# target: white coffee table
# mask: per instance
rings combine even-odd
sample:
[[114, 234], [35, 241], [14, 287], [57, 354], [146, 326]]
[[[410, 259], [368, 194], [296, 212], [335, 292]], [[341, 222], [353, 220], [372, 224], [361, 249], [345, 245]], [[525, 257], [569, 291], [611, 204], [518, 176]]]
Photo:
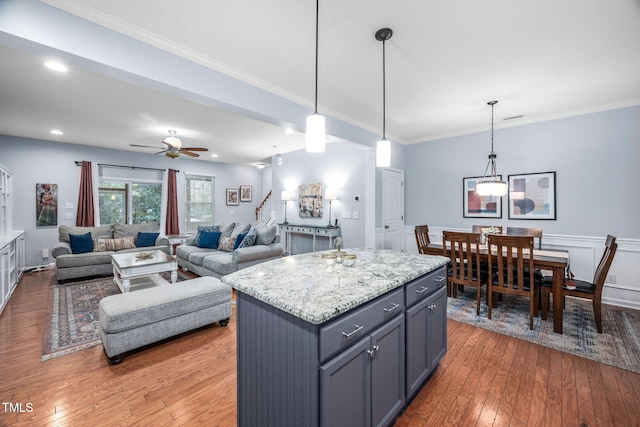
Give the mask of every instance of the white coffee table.
[[151, 257], [143, 258], [139, 256], [140, 252], [117, 254], [112, 254], [112, 263], [114, 279], [122, 293], [126, 293], [130, 291], [132, 280], [137, 278], [146, 277], [151, 277], [151, 279], [156, 285], [162, 282], [169, 284], [165, 280], [156, 275], [162, 272], [171, 272], [171, 283], [175, 284], [177, 281], [177, 262], [175, 258], [160, 250], [145, 251], [151, 254]]

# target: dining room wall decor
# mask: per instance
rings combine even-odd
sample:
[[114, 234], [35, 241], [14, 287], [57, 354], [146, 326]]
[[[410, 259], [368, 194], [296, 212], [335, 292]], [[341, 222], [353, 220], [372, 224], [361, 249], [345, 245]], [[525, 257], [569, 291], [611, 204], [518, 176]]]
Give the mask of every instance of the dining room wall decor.
[[509, 219], [556, 220], [556, 172], [544, 172], [542, 173], [536, 173], [512, 175], [508, 176], [509, 187], [508, 198]]
[[322, 218], [323, 214], [323, 200], [322, 183], [312, 183], [314, 184], [299, 185], [299, 216], [302, 218]]
[[[481, 196], [476, 193], [476, 184], [485, 178], [480, 176], [478, 177], [467, 177], [463, 178], [463, 217], [468, 218], [502, 218], [502, 197], [498, 196]], [[497, 175], [498, 179], [502, 180], [502, 175]]]

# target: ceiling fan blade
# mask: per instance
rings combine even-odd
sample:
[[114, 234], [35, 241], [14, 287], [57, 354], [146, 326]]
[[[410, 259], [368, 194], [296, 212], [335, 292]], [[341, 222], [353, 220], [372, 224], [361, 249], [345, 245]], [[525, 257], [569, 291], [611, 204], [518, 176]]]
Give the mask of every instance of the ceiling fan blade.
[[135, 144], [131, 144], [129, 145], [135, 147], [152, 148], [157, 149], [160, 147], [154, 146], [141, 145]]
[[181, 149], [180, 151], [180, 155], [181, 154], [193, 157], [199, 157], [199, 154], [194, 153], [189, 151], [185, 149]]
[[153, 154], [162, 154], [167, 152], [171, 150], [165, 150], [167, 149], [163, 150], [162, 150], [155, 153]]
[[185, 148], [181, 148], [181, 150], [198, 151], [208, 151], [208, 149], [207, 148], [197, 147], [183, 147]]

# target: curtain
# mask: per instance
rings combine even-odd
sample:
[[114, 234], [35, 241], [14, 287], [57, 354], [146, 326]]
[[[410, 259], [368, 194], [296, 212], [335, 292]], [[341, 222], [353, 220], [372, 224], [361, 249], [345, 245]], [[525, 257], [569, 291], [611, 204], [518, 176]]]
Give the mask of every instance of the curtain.
[[95, 215], [93, 191], [93, 183], [92, 162], [82, 161], [81, 166], [80, 184], [78, 198], [78, 202], [76, 218], [76, 226], [95, 226]]
[[167, 201], [165, 233], [168, 235], [179, 234], [178, 206], [177, 197], [176, 170], [168, 169], [167, 180]]

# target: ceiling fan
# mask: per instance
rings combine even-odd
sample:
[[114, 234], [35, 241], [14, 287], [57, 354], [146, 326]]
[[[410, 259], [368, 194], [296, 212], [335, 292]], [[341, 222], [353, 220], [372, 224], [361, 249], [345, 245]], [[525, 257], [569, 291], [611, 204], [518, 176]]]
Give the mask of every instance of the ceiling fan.
[[[192, 157], [199, 157], [199, 154], [192, 152], [195, 151], [208, 151], [208, 148], [194, 147], [182, 147], [182, 141], [174, 135], [178, 132], [174, 130], [169, 130], [169, 136], [165, 138], [162, 142], [165, 145], [165, 149], [153, 154], [160, 154], [164, 153], [167, 157], [174, 159], [184, 155]], [[138, 147], [151, 148], [157, 149], [158, 147], [134, 144], [130, 144], [130, 146]]]

